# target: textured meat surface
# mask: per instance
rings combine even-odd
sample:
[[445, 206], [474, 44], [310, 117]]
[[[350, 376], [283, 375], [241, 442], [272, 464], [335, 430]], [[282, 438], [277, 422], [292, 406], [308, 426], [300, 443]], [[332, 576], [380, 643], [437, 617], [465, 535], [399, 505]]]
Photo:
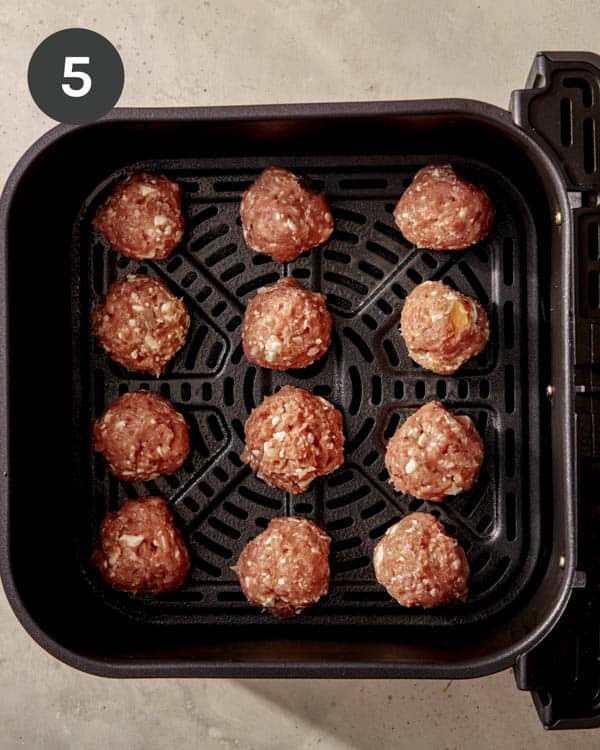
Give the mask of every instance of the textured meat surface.
[[330, 344], [332, 323], [330, 314], [326, 306], [324, 295], [307, 290], [295, 279], [287, 277], [270, 286], [261, 288], [247, 305], [242, 332], [244, 352], [249, 361], [266, 368], [281, 370], [306, 367], [324, 355]]
[[489, 339], [490, 330], [488, 317], [482, 306], [475, 300], [454, 290], [441, 282], [429, 281], [416, 286], [406, 299], [401, 314], [401, 332], [408, 349], [409, 356], [421, 366], [438, 374], [446, 375], [453, 374], [464, 362], [480, 353], [485, 347]]
[[426, 166], [417, 172], [412, 182], [400, 199], [394, 211], [395, 222], [406, 239], [418, 247], [436, 250], [461, 250], [485, 238], [491, 229], [496, 214], [486, 190], [469, 182], [457, 174], [450, 165]]
[[117, 513], [107, 513], [101, 525], [99, 544], [91, 560], [107, 584], [116, 590], [133, 593], [160, 593], [174, 590], [182, 585], [189, 569], [189, 555], [180, 533], [174, 524], [172, 515], [164, 499], [155, 495], [134, 500], [128, 500]]
[[252, 250], [269, 255], [276, 262], [286, 262], [294, 260], [303, 252], [324, 242], [329, 238], [333, 230], [333, 219], [329, 205], [324, 196], [307, 188], [297, 176], [283, 168], [268, 167], [242, 196], [240, 211], [245, 242]]
[[266, 530], [248, 543], [242, 552], [235, 568], [244, 594], [252, 605], [266, 609], [279, 618], [291, 617], [298, 614], [314, 604], [327, 593], [330, 579], [329, 554], [331, 538], [310, 520], [299, 517], [279, 517], [271, 520]]
[[96, 306], [92, 315], [93, 331], [112, 358], [129, 370], [159, 375], [185, 342], [190, 323], [188, 312], [182, 300], [176, 298], [160, 280], [142, 275], [129, 275], [124, 280], [113, 283], [105, 296]]
[[468, 592], [467, 583], [469, 575], [469, 565], [463, 550], [456, 540], [447, 534], [441, 523], [428, 513], [412, 513], [389, 528], [374, 549], [373, 563], [377, 579], [398, 603], [406, 607], [418, 606], [430, 608], [449, 603], [455, 599], [465, 600]]
[[168, 257], [181, 240], [184, 229], [184, 219], [181, 206], [181, 189], [178, 184], [163, 176], [144, 173], [139, 173], [128, 177], [117, 184], [112, 194], [99, 208], [93, 221], [94, 227], [104, 235], [115, 249], [126, 256], [135, 259], [149, 259], [162, 260]]
[[115, 400], [95, 422], [93, 431], [94, 449], [103, 454], [113, 475], [120, 479], [131, 482], [151, 480], [161, 475], [172, 474], [180, 468], [188, 454], [190, 446], [188, 424], [168, 400], [153, 392], [141, 391], [125, 394]]
[[246, 447], [241, 457], [263, 481], [272, 486], [297, 494], [304, 492], [315, 478], [334, 472], [343, 462], [344, 438], [341, 413], [329, 402], [302, 389], [292, 386], [284, 386], [279, 392], [265, 398], [261, 404], [253, 409], [245, 425]]
[[455, 495], [472, 487], [477, 478], [484, 454], [483, 442], [472, 421], [468, 416], [455, 416], [446, 410], [442, 404], [432, 401], [423, 406], [410, 416], [396, 431], [388, 443], [385, 456], [385, 463], [394, 489], [425, 500], [442, 501], [446, 495]]

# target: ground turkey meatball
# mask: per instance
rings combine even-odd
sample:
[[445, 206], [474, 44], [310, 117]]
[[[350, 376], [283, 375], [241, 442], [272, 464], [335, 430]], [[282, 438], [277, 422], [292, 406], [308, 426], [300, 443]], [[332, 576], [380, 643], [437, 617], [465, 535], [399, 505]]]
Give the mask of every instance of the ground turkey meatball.
[[416, 286], [406, 299], [401, 316], [401, 333], [407, 346], [409, 356], [422, 367], [442, 375], [451, 375], [466, 361], [480, 353], [485, 347], [488, 341], [490, 331], [488, 317], [482, 306], [475, 300], [456, 291], [443, 283], [435, 281], [428, 281]]
[[95, 422], [93, 430], [94, 449], [103, 454], [113, 475], [120, 479], [132, 482], [151, 480], [159, 476], [172, 474], [180, 468], [189, 453], [189, 429], [182, 415], [176, 411], [170, 401], [153, 392], [140, 391], [132, 393], [126, 393], [113, 402]]
[[274, 284], [260, 289], [247, 305], [242, 332], [244, 352], [249, 361], [260, 366], [277, 370], [306, 367], [324, 355], [330, 344], [332, 323], [330, 314], [327, 309], [324, 295], [307, 290], [295, 279], [286, 277]]
[[279, 517], [271, 520], [266, 530], [248, 543], [242, 552], [235, 568], [244, 594], [250, 603], [254, 606], [269, 610], [275, 617], [284, 618], [294, 616], [312, 606], [327, 593], [330, 579], [329, 554], [331, 538], [310, 520], [299, 517]]
[[190, 323], [190, 319], [184, 303], [173, 295], [165, 285], [156, 278], [139, 275], [129, 275], [124, 280], [115, 282], [95, 308], [92, 315], [93, 330], [104, 348], [115, 361], [132, 371], [150, 373], [158, 376], [185, 342]]
[[488, 234], [494, 221], [495, 211], [486, 191], [459, 176], [450, 165], [426, 166], [417, 172], [412, 182], [400, 199], [394, 211], [395, 222], [406, 239], [420, 248], [428, 248], [434, 250], [461, 250], [485, 238]]
[[107, 514], [102, 523], [99, 544], [92, 557], [92, 562], [108, 585], [117, 590], [132, 593], [160, 593], [174, 590], [182, 585], [190, 566], [188, 553], [165, 500], [160, 497], [151, 496], [134, 500], [128, 500], [118, 512]]
[[376, 578], [399, 604], [406, 607], [419, 606], [426, 608], [441, 606], [456, 599], [465, 600], [468, 592], [469, 565], [463, 550], [456, 540], [447, 534], [441, 523], [428, 513], [412, 513], [389, 528], [375, 547], [373, 561]]
[[301, 253], [326, 241], [333, 231], [333, 220], [329, 204], [323, 195], [309, 189], [297, 176], [282, 168], [268, 167], [243, 195], [240, 208], [244, 239], [247, 245], [255, 251], [269, 255], [275, 262], [288, 262], [297, 258]]
[[424, 500], [441, 501], [448, 495], [456, 495], [471, 488], [476, 481], [484, 454], [483, 442], [472, 421], [468, 416], [455, 416], [447, 411], [442, 404], [432, 401], [423, 406], [410, 416], [396, 431], [388, 443], [385, 456], [385, 464], [390, 476], [390, 481], [396, 491], [407, 493]]
[[295, 494], [303, 493], [315, 478], [331, 473], [344, 462], [343, 452], [344, 438], [341, 413], [326, 400], [294, 386], [284, 386], [280, 391], [268, 397], [252, 411], [245, 425], [246, 447], [240, 458], [267, 484]]
[[140, 260], [145, 259], [163, 260], [168, 257], [181, 240], [184, 229], [184, 219], [181, 206], [181, 189], [178, 184], [163, 176], [144, 173], [138, 173], [130, 176], [117, 184], [109, 198], [98, 209], [93, 221], [94, 227], [103, 234], [115, 249], [127, 257]]

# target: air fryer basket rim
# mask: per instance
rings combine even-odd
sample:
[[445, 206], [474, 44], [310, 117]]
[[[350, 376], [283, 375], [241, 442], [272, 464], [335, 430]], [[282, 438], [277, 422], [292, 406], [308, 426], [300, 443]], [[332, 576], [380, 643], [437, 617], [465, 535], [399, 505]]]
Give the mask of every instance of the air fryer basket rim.
[[[465, 99], [442, 99], [399, 102], [269, 105], [205, 108], [117, 109], [92, 126], [57, 126], [41, 137], [22, 157], [8, 178], [0, 203], [0, 223], [3, 229], [0, 270], [7, 299], [7, 221], [13, 194], [21, 178], [44, 150], [78, 130], [102, 127], [103, 123], [124, 123], [128, 121], [191, 122], [198, 120], [211, 121], [302, 119], [353, 116], [368, 118], [377, 115], [468, 115], [479, 120], [501, 124], [514, 140], [525, 146], [553, 189], [557, 207], [563, 216], [562, 253], [568, 253], [571, 230], [568, 198], [557, 160], [527, 133], [514, 125], [508, 112], [489, 104]], [[283, 676], [306, 677], [424, 677], [422, 663], [404, 662], [400, 665], [388, 661], [295, 663], [277, 661], [231, 662], [220, 663], [174, 659], [161, 662], [99, 659], [67, 649], [40, 628], [20, 597], [9, 562], [9, 495], [8, 457], [9, 453], [8, 420], [8, 365], [10, 353], [5, 346], [0, 352], [0, 366], [3, 374], [0, 407], [2, 411], [2, 440], [0, 454], [3, 469], [1, 479], [0, 538], [6, 541], [6, 548], [0, 556], [0, 573], [7, 597], [17, 617], [32, 637], [50, 653], [71, 666], [103, 676], [223, 676], [266, 677]], [[535, 630], [504, 651], [469, 661], [449, 664], [428, 664], [427, 677], [474, 677], [492, 673], [513, 664], [519, 655], [527, 652], [549, 632], [560, 617], [568, 600], [574, 574], [574, 554], [568, 554], [560, 593], [557, 597], [550, 617]], [[569, 502], [567, 537], [574, 544], [574, 502]], [[0, 336], [7, 342], [7, 315], [0, 316]], [[569, 456], [564, 456], [565, 463], [569, 464]], [[572, 445], [568, 435], [567, 444]]]

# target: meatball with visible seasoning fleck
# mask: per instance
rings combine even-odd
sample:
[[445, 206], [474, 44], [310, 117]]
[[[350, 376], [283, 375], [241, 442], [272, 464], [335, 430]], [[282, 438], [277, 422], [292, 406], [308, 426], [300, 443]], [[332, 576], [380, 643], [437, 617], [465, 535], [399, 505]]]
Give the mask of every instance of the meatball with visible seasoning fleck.
[[269, 610], [275, 617], [286, 618], [299, 614], [313, 605], [328, 592], [330, 577], [329, 554], [331, 538], [311, 520], [299, 517], [279, 517], [271, 520], [266, 530], [249, 542], [242, 552], [234, 569], [238, 575], [244, 595], [253, 606]]
[[172, 294], [166, 286], [158, 279], [141, 275], [129, 275], [124, 280], [113, 283], [107, 293], [94, 309], [92, 316], [93, 330], [104, 348], [115, 361], [132, 371], [149, 373], [158, 376], [185, 342], [190, 323], [189, 315], [183, 302]]
[[127, 257], [139, 260], [146, 259], [165, 260], [182, 239], [184, 228], [184, 219], [181, 206], [181, 189], [177, 183], [163, 176], [144, 173], [139, 173], [129, 176], [117, 184], [109, 197], [98, 209], [93, 221], [94, 227], [103, 234], [115, 249]]
[[495, 210], [487, 193], [483, 188], [468, 181], [456, 173], [451, 165], [426, 166], [417, 172], [410, 186], [405, 190], [394, 211], [395, 222], [406, 239], [418, 247], [436, 250], [462, 250], [484, 239], [490, 231], [495, 217]]
[[315, 478], [331, 473], [343, 463], [344, 436], [342, 426], [342, 415], [331, 403], [302, 389], [292, 386], [284, 386], [279, 392], [265, 398], [261, 404], [253, 409], [245, 425], [246, 447], [240, 458], [267, 484], [295, 494], [304, 493]]
[[409, 357], [423, 367], [440, 375], [449, 375], [455, 373], [464, 362], [480, 353], [488, 342], [490, 330], [488, 317], [483, 307], [474, 299], [458, 292], [443, 283], [435, 281], [429, 281], [416, 286], [406, 299], [401, 314], [401, 333], [407, 346]]
[[131, 482], [151, 480], [159, 476], [172, 474], [180, 468], [189, 453], [190, 446], [188, 425], [181, 414], [176, 411], [171, 402], [156, 393], [147, 390], [124, 394], [113, 402], [95, 422], [93, 430], [94, 449], [104, 455], [113, 476]]
[[442, 404], [432, 401], [423, 406], [407, 418], [391, 438], [386, 448], [385, 465], [390, 475], [390, 481], [396, 491], [403, 492], [423, 500], [442, 501], [447, 495], [456, 495], [471, 488], [476, 481], [484, 456], [483, 442], [472, 421], [468, 416], [455, 416], [446, 410]]
[[330, 344], [332, 323], [331, 316], [326, 306], [324, 295], [307, 290], [295, 279], [286, 277], [272, 285], [259, 289], [254, 297], [248, 303], [245, 314], [242, 334], [244, 353], [249, 361], [260, 366], [277, 370], [307, 367], [324, 355]]
[[442, 524], [430, 514], [417, 512], [407, 516], [389, 528], [374, 549], [373, 564], [377, 580], [400, 605], [407, 607], [420, 606], [426, 608], [432, 608], [446, 604], [456, 599], [464, 601], [468, 593], [467, 582], [470, 574], [469, 565], [463, 549], [456, 540], [447, 534]]
[[92, 556], [92, 562], [108, 585], [119, 591], [134, 593], [148, 593], [157, 594], [177, 589], [183, 584], [190, 566], [188, 553], [180, 533], [174, 524], [173, 517], [164, 499], [155, 495], [134, 500], [129, 500], [115, 513], [108, 513], [101, 524], [99, 544]]
[[333, 220], [329, 204], [323, 195], [306, 187], [300, 178], [283, 168], [269, 166], [243, 194], [240, 211], [245, 242], [252, 250], [269, 255], [275, 262], [288, 262], [294, 260], [305, 251], [323, 243], [329, 238], [333, 230]]

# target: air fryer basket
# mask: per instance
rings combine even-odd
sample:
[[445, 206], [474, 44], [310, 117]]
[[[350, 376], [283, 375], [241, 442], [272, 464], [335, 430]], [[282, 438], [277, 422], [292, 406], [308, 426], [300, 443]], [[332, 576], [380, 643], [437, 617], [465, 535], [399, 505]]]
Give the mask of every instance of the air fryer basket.
[[[535, 647], [558, 621], [574, 585], [584, 586], [587, 564], [576, 544], [576, 436], [593, 432], [594, 383], [593, 319], [598, 309], [598, 229], [594, 188], [597, 178], [594, 126], [599, 92], [593, 56], [544, 54], [536, 57], [537, 88], [513, 94], [513, 115], [485, 104], [463, 100], [182, 110], [118, 110], [92, 126], [57, 128], [30, 149], [11, 175], [0, 204], [7, 296], [5, 325], [9, 450], [2, 510], [0, 571], [12, 606], [29, 632], [52, 653], [75, 666], [104, 675], [363, 676], [475, 676], [516, 664], [525, 675]], [[252, 406], [283, 383], [294, 383], [331, 399], [344, 413], [347, 464], [302, 496], [291, 496], [265, 486], [240, 461], [244, 421]], [[312, 517], [332, 534], [332, 587], [326, 601], [291, 622], [277, 622], [246, 605], [231, 569], [243, 545], [275, 515], [295, 513]], [[154, 598], [131, 597], [106, 590], [90, 568], [89, 558], [102, 516], [129, 496], [158, 493], [168, 498], [192, 554], [192, 571], [182, 591]], [[385, 441], [412, 410], [434, 397], [473, 417], [486, 442], [486, 461], [475, 489], [440, 506], [392, 492], [382, 462]], [[132, 375], [108, 360], [90, 333], [90, 309], [113, 280], [133, 272], [159, 276], [186, 301], [193, 321], [188, 343], [158, 380]], [[370, 560], [373, 545], [393, 521], [416, 508], [435, 512], [466, 548], [474, 572], [469, 603], [428, 612], [395, 606], [374, 580]], [[178, 475], [135, 486], [115, 481], [91, 450], [90, 421], [119, 394], [142, 388], [157, 390], [172, 399], [192, 426], [193, 452]], [[417, 253], [393, 227], [392, 206], [418, 167], [448, 160], [489, 188], [499, 216], [489, 239], [465, 253]], [[245, 304], [257, 288], [287, 274], [326, 294], [336, 328], [330, 353], [305, 371], [277, 373], [251, 367], [240, 350], [240, 326]], [[337, 229], [326, 246], [282, 267], [244, 248], [238, 216], [240, 192], [271, 162], [307, 175], [330, 199]], [[410, 363], [396, 328], [403, 297], [424, 279], [441, 279], [478, 298], [491, 314], [492, 334], [488, 349], [451, 379], [432, 375]], [[168, 261], [139, 263], [117, 256], [90, 226], [94, 208], [120, 176], [139, 169], [164, 172], [182, 184], [188, 228], [181, 246]], [[57, 440], [55, 425], [71, 425], [71, 442]], [[580, 390], [576, 434], [573, 385], [575, 370]], [[572, 314], [574, 297], [583, 320], [574, 336]], [[574, 285], [574, 273], [585, 274], [585, 285]], [[586, 472], [596, 451], [590, 443]], [[538, 685], [520, 676], [521, 687]]]

